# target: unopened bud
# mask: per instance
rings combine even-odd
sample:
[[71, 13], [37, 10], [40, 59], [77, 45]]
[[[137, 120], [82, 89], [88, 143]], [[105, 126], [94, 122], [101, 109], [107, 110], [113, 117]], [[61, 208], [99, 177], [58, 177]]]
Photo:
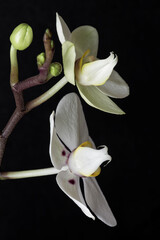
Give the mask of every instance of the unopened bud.
[[31, 43], [33, 39], [33, 32], [31, 27], [27, 24], [25, 23], [21, 23], [23, 24], [18, 25], [13, 31], [10, 37], [10, 40], [15, 49], [19, 50], [23, 50], [27, 48]]
[[52, 33], [51, 33], [50, 29], [46, 29], [45, 33], [47, 34], [47, 37], [51, 38], [52, 37]]
[[56, 77], [61, 74], [62, 70], [62, 65], [60, 63], [56, 62], [55, 62], [51, 64], [50, 67], [50, 74], [55, 77]]
[[37, 57], [37, 63], [38, 67], [40, 67], [44, 64], [45, 60], [45, 53], [44, 52], [40, 53]]
[[51, 40], [51, 48], [54, 49], [54, 42], [55, 41]]

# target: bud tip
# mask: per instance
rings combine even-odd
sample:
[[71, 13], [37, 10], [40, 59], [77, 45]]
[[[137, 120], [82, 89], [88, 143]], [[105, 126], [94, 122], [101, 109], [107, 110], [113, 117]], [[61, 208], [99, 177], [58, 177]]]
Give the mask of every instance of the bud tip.
[[25, 50], [31, 43], [33, 39], [33, 33], [32, 28], [28, 25], [29, 24], [24, 23], [20, 24], [15, 28], [10, 36], [10, 40], [15, 49], [20, 50]]
[[55, 62], [51, 64], [50, 67], [50, 74], [55, 77], [56, 77], [61, 74], [62, 70], [62, 65], [60, 63], [56, 62]]
[[44, 64], [45, 60], [45, 53], [44, 52], [40, 53], [37, 57], [37, 63], [38, 67], [40, 67]]

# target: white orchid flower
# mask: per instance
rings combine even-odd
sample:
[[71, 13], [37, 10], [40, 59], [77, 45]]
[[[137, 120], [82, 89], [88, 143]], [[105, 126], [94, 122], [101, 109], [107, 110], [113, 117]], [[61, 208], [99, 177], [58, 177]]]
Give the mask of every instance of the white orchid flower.
[[116, 221], [110, 208], [95, 178], [100, 172], [100, 165], [105, 161], [109, 162], [111, 158], [107, 151], [108, 150], [106, 146], [102, 146], [96, 150], [95, 145], [89, 136], [88, 129], [85, 119], [80, 100], [75, 93], [71, 93], [62, 98], [62, 99], [59, 103], [56, 110], [56, 114], [53, 112], [50, 117], [50, 155], [52, 163], [58, 173], [56, 179], [59, 186], [65, 194], [75, 202], [89, 218], [96, 219], [90, 211], [85, 202], [80, 187], [80, 179], [82, 179], [84, 184], [84, 193], [86, 202], [95, 215], [106, 224], [110, 226], [116, 226]]
[[[90, 138], [81, 103], [78, 97], [75, 93], [71, 93], [62, 98], [62, 99], [59, 103], [56, 110], [56, 114], [53, 112], [50, 117], [50, 145], [49, 149], [51, 160], [53, 167], [49, 168], [8, 172], [0, 172], [0, 180], [26, 178], [51, 175], [57, 174], [56, 180], [59, 186], [64, 192], [69, 197], [79, 206], [86, 216], [95, 219], [95, 218], [87, 206], [86, 203], [97, 217], [106, 224], [110, 226], [116, 226], [116, 221], [110, 208], [95, 178], [95, 177], [99, 175], [101, 171], [100, 165], [105, 161], [110, 162], [112, 157], [108, 153], [108, 148], [104, 145], [96, 149], [95, 145], [91, 138]], [[80, 186], [80, 179], [82, 179], [84, 186], [85, 201], [83, 197]]]
[[129, 95], [129, 88], [125, 81], [121, 77], [117, 72], [113, 69], [117, 63], [118, 59], [116, 55], [111, 51], [110, 56], [105, 59], [101, 60], [97, 59], [98, 45], [99, 39], [97, 30], [91, 26], [81, 26], [77, 28], [71, 33], [69, 29], [62, 17], [57, 14], [56, 21], [57, 34], [62, 45], [62, 50], [63, 64], [65, 77], [67, 81], [74, 85], [76, 84], [81, 95], [84, 100], [91, 106], [106, 112], [117, 114], [125, 114], [109, 97], [118, 98], [123, 98]]

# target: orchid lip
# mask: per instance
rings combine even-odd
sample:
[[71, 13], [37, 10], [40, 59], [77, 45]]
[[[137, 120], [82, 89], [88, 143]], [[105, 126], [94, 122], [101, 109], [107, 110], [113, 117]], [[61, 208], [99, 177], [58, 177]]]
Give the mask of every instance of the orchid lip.
[[85, 177], [79, 173], [72, 170], [72, 166], [71, 168], [70, 165], [69, 160], [71, 155], [74, 154], [75, 150], [76, 152], [76, 148], [71, 151], [73, 152], [69, 152], [71, 153], [67, 156], [66, 165], [67, 165], [69, 170], [70, 170], [70, 172], [79, 177]]
[[95, 177], [99, 175], [101, 171], [100, 165], [105, 161], [110, 160], [111, 160], [111, 157], [108, 155], [107, 150], [108, 150], [106, 146], [101, 146], [101, 148], [99, 149], [95, 149], [92, 147], [92, 143], [88, 141], [81, 143], [80, 146], [73, 150], [70, 155], [67, 163], [69, 168], [72, 173], [78, 176], [83, 177]]

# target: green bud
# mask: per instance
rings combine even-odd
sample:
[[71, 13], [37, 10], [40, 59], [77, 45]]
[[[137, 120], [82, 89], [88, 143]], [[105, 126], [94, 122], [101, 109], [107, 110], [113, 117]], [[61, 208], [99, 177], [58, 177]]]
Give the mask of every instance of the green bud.
[[27, 48], [31, 43], [33, 39], [33, 32], [31, 27], [27, 24], [25, 23], [21, 23], [23, 24], [18, 25], [13, 31], [10, 37], [10, 40], [15, 49], [19, 50], [23, 50]]
[[45, 32], [50, 39], [52, 36], [50, 29], [46, 29], [46, 30]]
[[56, 77], [61, 74], [62, 70], [62, 65], [60, 63], [56, 62], [55, 62], [51, 64], [50, 67], [50, 74], [55, 77]]
[[51, 47], [53, 50], [54, 46], [54, 42], [55, 41], [51, 40]]
[[45, 60], [45, 53], [44, 52], [40, 53], [37, 57], [37, 63], [38, 67], [40, 67], [44, 64]]

